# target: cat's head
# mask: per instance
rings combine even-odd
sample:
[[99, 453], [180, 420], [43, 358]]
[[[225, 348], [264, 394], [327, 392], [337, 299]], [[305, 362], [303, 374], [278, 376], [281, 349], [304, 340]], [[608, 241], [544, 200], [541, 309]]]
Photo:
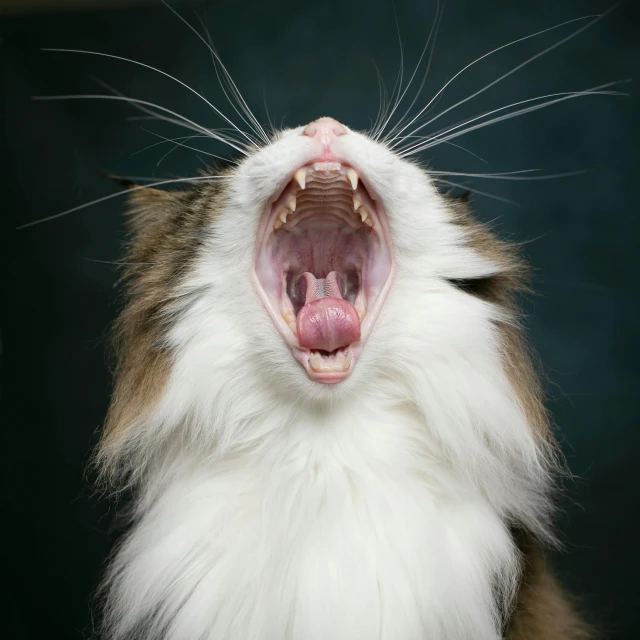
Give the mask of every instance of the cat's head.
[[[438, 193], [428, 170], [394, 152], [389, 146], [326, 117], [277, 134], [268, 145], [252, 150], [240, 161], [181, 191], [138, 189], [131, 193], [132, 240], [128, 259], [128, 300], [119, 321], [120, 363], [104, 442], [117, 442], [127, 429], [136, 439], [153, 427], [154, 439], [184, 424], [200, 437], [209, 432], [224, 440], [235, 427], [233, 438], [258, 415], [268, 420], [305, 406], [320, 410], [345, 404], [364, 406], [380, 398], [413, 406], [452, 438], [485, 438], [472, 423], [476, 414], [500, 413], [500, 420], [520, 422], [529, 391], [529, 366], [516, 337], [509, 300], [521, 268], [510, 249], [467, 215], [466, 207]], [[541, 416], [538, 405], [532, 400], [533, 413]]]

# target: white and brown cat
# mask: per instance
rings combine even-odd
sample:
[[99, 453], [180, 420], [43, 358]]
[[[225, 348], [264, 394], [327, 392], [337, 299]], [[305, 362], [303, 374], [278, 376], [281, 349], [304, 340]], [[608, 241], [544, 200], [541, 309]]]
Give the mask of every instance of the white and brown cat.
[[280, 132], [264, 145], [248, 145], [243, 160], [179, 191], [134, 188], [130, 195], [132, 237], [126, 261], [128, 297], [118, 323], [119, 369], [98, 458], [106, 477], [133, 489], [131, 527], [115, 554], [105, 585], [104, 635], [109, 639], [199, 640], [575, 640], [590, 637], [546, 567], [539, 545], [550, 539], [551, 483], [556, 470], [555, 450], [536, 375], [521, 334], [513, 297], [522, 285], [523, 266], [513, 250], [470, 216], [465, 203], [442, 197], [427, 170], [395, 153], [388, 145], [325, 116], [305, 126]]

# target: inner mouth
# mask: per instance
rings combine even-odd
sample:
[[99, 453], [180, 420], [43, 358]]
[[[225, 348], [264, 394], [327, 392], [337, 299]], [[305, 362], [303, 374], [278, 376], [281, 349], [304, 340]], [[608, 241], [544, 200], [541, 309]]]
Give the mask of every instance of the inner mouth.
[[326, 383], [339, 382], [350, 375], [382, 304], [389, 284], [392, 265], [389, 237], [384, 213], [362, 182], [356, 170], [337, 162], [319, 162], [299, 168], [283, 190], [275, 196], [260, 226], [255, 273], [257, 288], [274, 322], [311, 379]]

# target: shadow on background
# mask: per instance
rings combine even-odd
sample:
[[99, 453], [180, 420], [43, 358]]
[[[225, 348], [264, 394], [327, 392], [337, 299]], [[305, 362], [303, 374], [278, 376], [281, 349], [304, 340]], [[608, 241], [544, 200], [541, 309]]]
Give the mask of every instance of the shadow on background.
[[[220, 120], [190, 93], [151, 71], [116, 61], [40, 51], [43, 46], [89, 49], [137, 59], [181, 78], [231, 115], [205, 48], [166, 8], [153, 4], [141, 7], [0, 15], [3, 150], [1, 163], [3, 227], [2, 402], [7, 540], [9, 608], [8, 638], [77, 638], [91, 635], [90, 598], [115, 537], [109, 505], [92, 495], [85, 467], [107, 406], [109, 387], [105, 334], [117, 310], [116, 265], [124, 236], [121, 200], [117, 198], [49, 223], [16, 232], [14, 227], [114, 192], [114, 186], [96, 176], [99, 169], [129, 176], [192, 176], [208, 157], [161, 143], [151, 132], [174, 136], [189, 134], [152, 121], [127, 118], [139, 115], [132, 107], [111, 102], [33, 102], [32, 95], [103, 92], [95, 77], [130, 96], [155, 101], [206, 126], [221, 126]], [[470, 173], [542, 168], [547, 174], [589, 168], [589, 173], [557, 180], [528, 182], [451, 178], [469, 187], [517, 202], [519, 206], [476, 194], [471, 200], [479, 218], [493, 221], [498, 233], [520, 243], [535, 268], [536, 295], [524, 301], [533, 341], [549, 376], [550, 405], [571, 470], [580, 478], [565, 497], [559, 527], [568, 552], [555, 559], [560, 574], [611, 638], [638, 638], [638, 562], [636, 558], [639, 431], [638, 426], [637, 245], [640, 228], [637, 208], [639, 105], [634, 96], [582, 98], [486, 128], [455, 140], [485, 162], [458, 148], [441, 144], [424, 157], [434, 169]], [[369, 127], [379, 108], [375, 62], [390, 89], [398, 73], [399, 51], [391, 1], [343, 3], [207, 2], [195, 4], [229, 70], [257, 115], [291, 127], [328, 114], [359, 130]], [[587, 88], [632, 76], [640, 60], [640, 37], [635, 2], [627, 2], [588, 31], [441, 119], [439, 127], [535, 95]], [[495, 0], [449, 0], [421, 105], [461, 67], [500, 44], [570, 19], [609, 8], [601, 0], [539, 0], [535, 4]], [[451, 85], [436, 109], [451, 105], [572, 31], [571, 26], [492, 55]], [[414, 66], [432, 24], [435, 2], [417, 0], [395, 4], [408, 70]], [[199, 140], [192, 143], [209, 153], [228, 153], [214, 143]], [[195, 20], [190, 5], [180, 4], [183, 14]]]

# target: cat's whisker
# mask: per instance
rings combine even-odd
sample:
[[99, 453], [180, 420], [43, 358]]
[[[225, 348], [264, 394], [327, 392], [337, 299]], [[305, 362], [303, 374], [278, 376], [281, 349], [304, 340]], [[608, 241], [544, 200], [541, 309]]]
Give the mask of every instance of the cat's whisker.
[[[550, 94], [517, 102], [485, 113], [432, 136], [422, 143], [405, 148], [399, 153], [400, 157], [407, 157], [470, 132], [498, 122], [529, 113], [567, 100], [585, 96], [604, 95], [627, 95], [622, 92], [601, 90], [630, 80], [620, 80], [582, 91]], [[520, 105], [556, 96], [560, 96], [546, 102], [515, 111], [480, 123], [471, 127], [457, 131], [460, 128], [494, 113]]]
[[472, 173], [458, 172], [436, 171], [428, 171], [429, 175], [434, 176], [458, 176], [483, 179], [513, 180], [528, 181], [545, 180], [562, 178], [586, 174], [589, 170], [577, 170], [559, 173], [534, 176], [523, 176], [519, 174], [541, 171], [538, 169], [529, 169], [519, 171], [496, 173]]
[[415, 129], [410, 133], [414, 134], [443, 115], [479, 95], [530, 63], [573, 38], [603, 18], [610, 10], [597, 16], [589, 15], [567, 21], [515, 40], [496, 48], [476, 59], [464, 67], [451, 78], [412, 119], [400, 128], [391, 138], [389, 134], [383, 140], [389, 144], [393, 144], [398, 139], [402, 140], [402, 133], [418, 121], [434, 102], [454, 81], [470, 68], [484, 59], [500, 51], [519, 43], [541, 35], [575, 22], [591, 19], [588, 24], [526, 60], [487, 85], [466, 98], [449, 107], [430, 120]]
[[130, 187], [124, 190], [113, 193], [44, 218], [38, 219], [24, 224], [17, 227], [17, 230], [25, 229], [43, 223], [57, 219], [91, 206], [140, 190], [145, 189], [172, 184], [181, 183], [208, 182], [226, 179], [226, 176], [197, 176], [195, 177], [181, 178], [158, 181], [149, 184]]
[[43, 51], [54, 52], [84, 54], [107, 58], [126, 62], [146, 68], [164, 76], [172, 80], [188, 90], [206, 103], [213, 111], [236, 131], [254, 146], [257, 146], [255, 142], [247, 133], [242, 130], [203, 95], [184, 82], [166, 72], [145, 63], [135, 60], [115, 55], [99, 52], [84, 50], [69, 49], [49, 48], [44, 48]]
[[[156, 165], [156, 169], [160, 165], [165, 158], [179, 147], [185, 148], [205, 155], [220, 160], [226, 161], [227, 159], [223, 157], [186, 144], [176, 139], [171, 139], [154, 132], [144, 129], [148, 133], [163, 139], [161, 142], [155, 144], [161, 144], [164, 142], [173, 143], [172, 148], [159, 159]], [[189, 136], [183, 139], [188, 142], [192, 139], [202, 137], [200, 136]]]
[[461, 145], [452, 142], [447, 141], [443, 142], [443, 143], [461, 150], [476, 158], [485, 164], [489, 164], [489, 162], [485, 159], [466, 148]]
[[[246, 125], [260, 137], [261, 135], [252, 120], [253, 115], [246, 104], [243, 106], [243, 100], [241, 95], [224, 66], [220, 69], [221, 62], [219, 56], [215, 50], [208, 28], [204, 21], [196, 13], [196, 16], [207, 37], [207, 46], [210, 52], [211, 58], [218, 83], [224, 94], [227, 101], [235, 112]], [[267, 139], [263, 137], [263, 142]], [[223, 75], [221, 76], [221, 71], [222, 69]]]
[[233, 90], [235, 95], [243, 109], [253, 124], [253, 128], [266, 144], [270, 144], [270, 140], [264, 130], [255, 116], [249, 108], [219, 56], [213, 47], [191, 23], [187, 20], [165, 0], [160, 0], [165, 7], [175, 15], [188, 29], [194, 33], [201, 42], [203, 42], [218, 63]]
[[377, 76], [378, 84], [379, 104], [378, 109], [375, 120], [372, 124], [368, 132], [369, 135], [373, 137], [375, 130], [376, 132], [383, 115], [383, 107], [384, 103], [383, 100], [383, 96], [384, 84], [381, 72], [375, 62], [373, 61], [374, 66]]
[[150, 265], [154, 265], [158, 263], [152, 262], [135, 262], [113, 261], [96, 259], [90, 258], [83, 256], [78, 256], [83, 260], [99, 264], [105, 264], [119, 266], [127, 266]]
[[[236, 128], [204, 128], [209, 135], [207, 136], [210, 140], [227, 141], [234, 144], [245, 146], [246, 142], [236, 136]], [[113, 94], [125, 98], [127, 97], [112, 86], [100, 79], [92, 76], [95, 82]], [[151, 117], [162, 120], [166, 119], [151, 111], [138, 106], [136, 107], [146, 113], [155, 114]], [[244, 137], [254, 144], [255, 148], [259, 148], [256, 141], [252, 136], [249, 135]]]
[[181, 141], [195, 139], [209, 139], [209, 136], [199, 135], [193, 135], [183, 136], [172, 138], [166, 138], [152, 131], [143, 128], [144, 131], [150, 134], [163, 138], [161, 141], [153, 143], [142, 148], [136, 151], [131, 154], [132, 156], [137, 155], [145, 151], [158, 146], [165, 144], [169, 142]]
[[396, 102], [390, 114], [383, 124], [381, 128], [376, 134], [375, 139], [377, 140], [388, 124], [407, 93], [417, 73], [433, 37], [433, 43], [431, 47], [424, 74], [420, 85], [412, 101], [396, 124], [388, 134], [393, 136], [393, 133], [408, 115], [420, 96], [425, 84], [430, 70], [435, 48], [437, 37], [444, 13], [444, 7], [441, 8], [440, 0], [438, 0], [433, 24], [430, 31], [428, 38], [412, 74], [404, 90]]
[[381, 113], [380, 119], [376, 126], [371, 133], [372, 138], [377, 140], [380, 134], [384, 129], [385, 123], [388, 119], [388, 113], [392, 103], [397, 102], [397, 98], [394, 100], [396, 93], [400, 96], [404, 75], [404, 47], [402, 41], [399, 25], [397, 20], [397, 16], [395, 16], [396, 31], [398, 39], [399, 55], [400, 56], [398, 73], [390, 97], [387, 95], [385, 86], [385, 98], [384, 109]]
[[458, 188], [480, 195], [506, 203], [517, 207], [521, 207], [520, 204], [512, 200], [487, 192], [483, 191], [463, 185], [459, 183], [454, 182], [441, 178], [435, 178], [434, 180], [441, 183]]
[[[68, 95], [35, 96], [33, 100], [48, 100], [52, 101], [65, 100], [95, 99], [121, 101], [138, 107], [144, 112], [157, 117], [158, 119], [169, 122], [188, 129], [199, 132], [228, 145], [244, 155], [248, 155], [246, 150], [235, 144], [227, 137], [216, 133], [215, 130], [210, 130], [171, 110], [151, 102], [120, 95], [86, 94], [72, 94]], [[156, 109], [175, 117], [170, 118], [156, 114], [150, 109]]]

